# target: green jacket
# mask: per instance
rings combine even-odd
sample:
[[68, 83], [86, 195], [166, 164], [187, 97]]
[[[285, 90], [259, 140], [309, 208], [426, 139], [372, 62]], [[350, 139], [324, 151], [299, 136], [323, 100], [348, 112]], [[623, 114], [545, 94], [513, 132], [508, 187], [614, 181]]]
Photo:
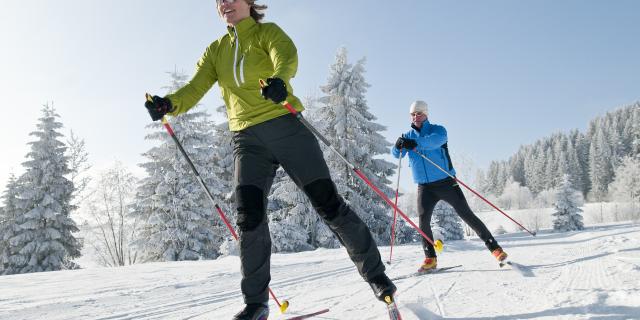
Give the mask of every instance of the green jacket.
[[187, 84], [174, 93], [167, 95], [176, 109], [170, 114], [174, 116], [185, 112], [197, 104], [207, 91], [218, 81], [226, 107], [230, 130], [237, 131], [289, 113], [283, 106], [261, 97], [259, 79], [278, 77], [286, 82], [288, 93], [287, 101], [298, 111], [304, 110], [300, 100], [294, 96], [289, 80], [294, 77], [297, 69], [297, 50], [290, 38], [275, 23], [258, 23], [250, 17], [243, 20], [234, 27], [228, 27], [228, 33], [210, 44], [197, 64], [195, 75]]

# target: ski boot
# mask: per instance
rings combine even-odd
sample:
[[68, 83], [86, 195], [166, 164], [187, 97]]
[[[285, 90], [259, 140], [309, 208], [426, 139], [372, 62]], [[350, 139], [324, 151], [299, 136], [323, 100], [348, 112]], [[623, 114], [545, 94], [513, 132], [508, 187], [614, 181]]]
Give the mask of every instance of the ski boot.
[[246, 305], [244, 309], [238, 313], [233, 317], [233, 320], [267, 320], [269, 315], [269, 309], [267, 303], [252, 303]]
[[425, 273], [430, 272], [437, 269], [437, 257], [426, 257], [421, 266], [417, 271], [419, 273]]
[[386, 275], [386, 274], [382, 273], [368, 281], [369, 284], [374, 292], [374, 294], [378, 300], [385, 302], [385, 297], [392, 297], [396, 291], [396, 287]]
[[492, 251], [492, 255], [501, 263], [509, 256], [507, 254], [500, 246]]

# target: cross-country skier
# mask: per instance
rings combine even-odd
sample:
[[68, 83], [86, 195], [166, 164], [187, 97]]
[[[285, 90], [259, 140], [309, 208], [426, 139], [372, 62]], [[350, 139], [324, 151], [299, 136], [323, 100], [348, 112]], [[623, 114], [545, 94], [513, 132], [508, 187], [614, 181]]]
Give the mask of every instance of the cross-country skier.
[[[471, 210], [458, 183], [451, 177], [456, 175], [448, 150], [447, 130], [442, 126], [430, 123], [428, 119], [428, 105], [423, 101], [415, 101], [410, 105], [411, 130], [402, 135], [396, 142], [391, 151], [392, 155], [397, 158], [404, 156], [408, 153], [414, 181], [418, 186], [418, 192], [417, 203], [421, 230], [431, 238], [433, 238], [431, 227], [431, 217], [435, 206], [438, 201], [442, 200], [450, 204], [465, 223], [469, 225], [484, 242], [487, 247], [500, 262], [507, 258], [507, 254], [499, 245], [485, 225]], [[437, 258], [435, 249], [430, 243], [423, 239], [423, 248], [426, 257], [418, 271], [427, 272], [437, 267]], [[421, 157], [418, 153], [424, 155], [440, 167], [438, 168]], [[444, 169], [449, 175], [439, 169]]]
[[[280, 104], [286, 99], [298, 112], [304, 110], [300, 100], [294, 95], [290, 82], [297, 70], [297, 50], [290, 38], [275, 23], [261, 23], [266, 6], [257, 4], [255, 0], [217, 0], [217, 11], [222, 20], [228, 24], [227, 33], [209, 45], [198, 62], [195, 74], [188, 84], [166, 97], [155, 96], [145, 104], [153, 120], [159, 120], [166, 114], [174, 116], [186, 112], [195, 105], [214, 84], [218, 83], [226, 106], [230, 129], [233, 133], [235, 199], [239, 232], [241, 271], [241, 289], [246, 306], [233, 319], [265, 319], [268, 315], [268, 289], [270, 278], [271, 241], [266, 213], [267, 199], [277, 168], [281, 166], [298, 186], [306, 193], [317, 212], [343, 245], [363, 278], [369, 283], [378, 299], [392, 295], [396, 288], [386, 275], [380, 254], [368, 228], [337, 192], [317, 140], [307, 128]], [[266, 79], [266, 85], [261, 89], [259, 79]]]

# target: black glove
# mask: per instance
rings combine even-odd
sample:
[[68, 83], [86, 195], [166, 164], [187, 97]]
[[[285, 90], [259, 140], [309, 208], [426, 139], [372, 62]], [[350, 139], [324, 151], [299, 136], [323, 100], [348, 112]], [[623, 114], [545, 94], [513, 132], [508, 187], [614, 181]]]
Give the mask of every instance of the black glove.
[[285, 82], [279, 78], [268, 78], [266, 81], [267, 85], [261, 88], [261, 95], [266, 99], [271, 99], [274, 103], [278, 104], [284, 101], [288, 95]]
[[157, 96], [153, 96], [151, 101], [147, 100], [145, 103], [145, 107], [146, 107], [153, 121], [156, 121], [162, 119], [164, 115], [168, 113], [173, 111], [174, 109], [170, 100], [166, 98], [164, 98]]
[[402, 137], [398, 138], [395, 144], [396, 149], [405, 149], [412, 150], [416, 148], [418, 144], [417, 143], [414, 139], [410, 139]]

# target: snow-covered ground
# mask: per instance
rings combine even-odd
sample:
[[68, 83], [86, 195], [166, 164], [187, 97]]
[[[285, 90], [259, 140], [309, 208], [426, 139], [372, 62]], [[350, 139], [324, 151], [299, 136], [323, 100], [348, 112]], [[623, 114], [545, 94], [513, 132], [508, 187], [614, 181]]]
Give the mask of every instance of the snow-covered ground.
[[[440, 255], [440, 267], [462, 264], [462, 267], [435, 274], [398, 280], [398, 301], [404, 319], [640, 319], [640, 224], [619, 223], [588, 227], [586, 231], [565, 233], [541, 232], [535, 239], [522, 233], [508, 234], [497, 237], [516, 263], [523, 265], [521, 272], [500, 268], [478, 240], [451, 241], [445, 244], [445, 252]], [[239, 263], [237, 257], [226, 257], [214, 261], [154, 263], [117, 268], [101, 268], [7, 276], [0, 277], [0, 319], [228, 319], [243, 306], [239, 288]], [[321, 250], [292, 254], [274, 254], [272, 261], [272, 288], [280, 300], [289, 299], [291, 305], [286, 315], [279, 315], [273, 301], [272, 319], [285, 319], [293, 315], [329, 308], [330, 312], [314, 318], [319, 319], [385, 319], [386, 311], [382, 303], [375, 301], [369, 287], [361, 280], [343, 249]], [[419, 245], [395, 247], [393, 261], [387, 272], [392, 278], [414, 272], [421, 259]], [[381, 247], [383, 258], [388, 259], [389, 247]]]

